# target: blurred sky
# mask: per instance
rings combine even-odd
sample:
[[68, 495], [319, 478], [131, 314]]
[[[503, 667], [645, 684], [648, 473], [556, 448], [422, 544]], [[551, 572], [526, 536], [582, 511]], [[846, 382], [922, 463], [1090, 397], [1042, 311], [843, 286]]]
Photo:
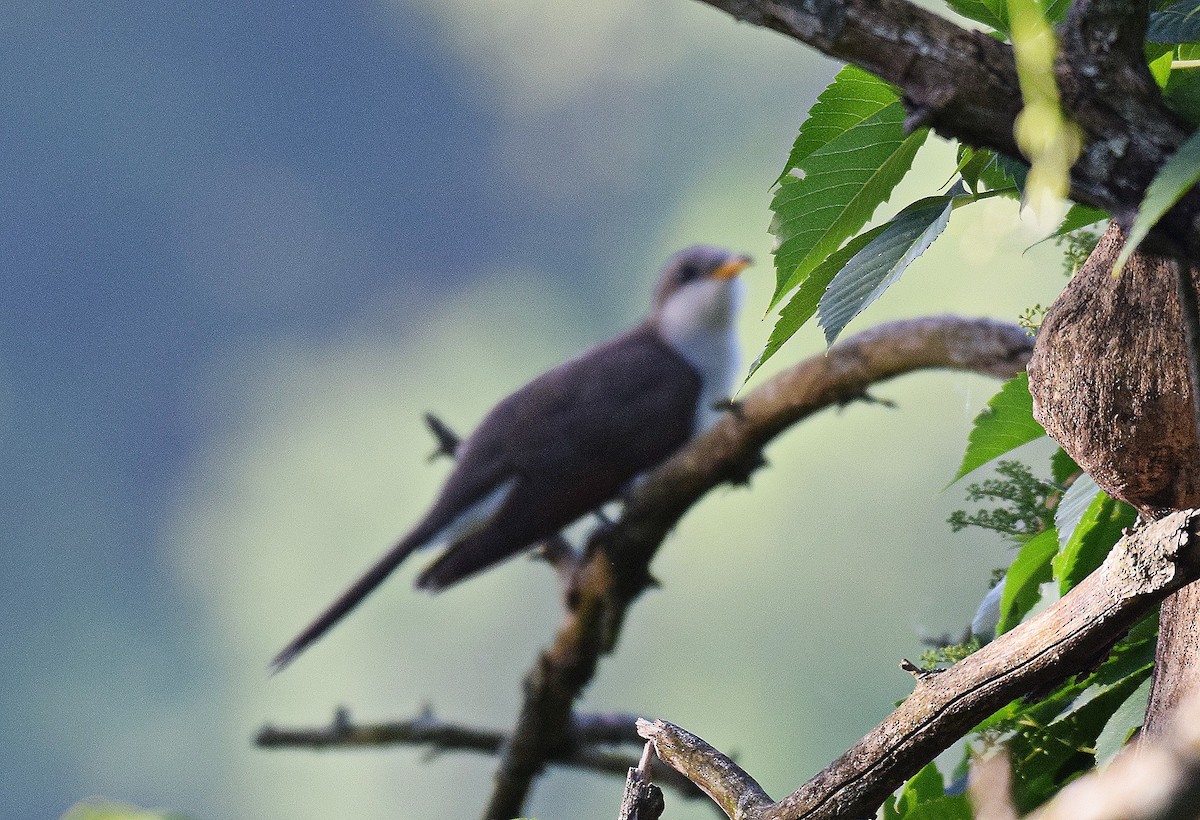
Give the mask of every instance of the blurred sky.
[[[0, 454], [4, 469], [0, 667], [0, 817], [51, 818], [90, 794], [183, 811], [196, 818], [471, 817], [483, 803], [492, 760], [449, 754], [428, 761], [422, 751], [260, 752], [250, 742], [260, 724], [323, 724], [342, 703], [360, 720], [410, 717], [428, 702], [446, 719], [505, 728], [516, 713], [520, 676], [557, 624], [556, 587], [546, 567], [520, 559], [437, 598], [412, 591], [418, 559], [284, 674], [267, 679], [268, 658], [420, 514], [447, 468], [424, 462], [432, 444], [419, 419], [429, 409], [465, 433], [494, 401], [547, 367], [633, 322], [646, 308], [657, 265], [674, 249], [701, 240], [757, 255], [743, 330], [751, 358], [770, 330], [760, 319], [771, 288], [768, 193], [805, 111], [837, 67], [795, 44], [687, 0], [411, 0], [32, 3], [9, 4], [0, 31], [0, 252]], [[956, 466], [970, 421], [996, 387], [985, 378], [929, 373], [878, 389], [901, 407], [857, 406], [811, 420], [776, 444], [750, 490], [718, 490], [682, 523], [654, 566], [665, 587], [644, 597], [581, 707], [664, 716], [735, 752], [774, 796], [789, 791], [868, 729], [912, 684], [895, 664], [920, 652], [917, 633], [960, 630], [1006, 552], [998, 538], [950, 534], [943, 519], [962, 502], [961, 489], [940, 492]], [[1062, 287], [1055, 253], [1017, 226], [1015, 203], [991, 202], [957, 213], [948, 233], [851, 331], [888, 318], [949, 310], [1010, 318]], [[612, 816], [620, 782], [555, 770], [540, 782], [527, 813], [544, 819]], [[934, 193], [945, 184], [947, 147], [931, 140], [896, 202]], [[776, 357], [780, 366], [821, 349], [811, 328]], [[707, 807], [672, 805], [672, 817], [711, 817]]]

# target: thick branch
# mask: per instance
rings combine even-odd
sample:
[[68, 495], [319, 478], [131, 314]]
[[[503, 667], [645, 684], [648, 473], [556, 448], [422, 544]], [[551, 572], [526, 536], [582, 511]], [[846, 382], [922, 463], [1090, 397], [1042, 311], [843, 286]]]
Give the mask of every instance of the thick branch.
[[[857, 65], [900, 87], [910, 112], [909, 125], [928, 125], [945, 136], [1020, 158], [1013, 136], [1013, 123], [1022, 106], [1011, 47], [978, 32], [968, 31], [905, 0], [701, 0], [745, 21], [778, 31], [835, 58]], [[1084, 129], [1084, 151], [1071, 173], [1071, 198], [1106, 209], [1128, 225], [1156, 171], [1190, 134], [1190, 129], [1166, 108], [1142, 65], [1139, 71], [1127, 70], [1130, 41], [1141, 36], [1131, 10], [1135, 0], [1076, 0], [1064, 34], [1064, 47], [1059, 71], [1067, 113]], [[1184, 250], [1193, 261], [1200, 261], [1200, 189], [1194, 188], [1162, 221], [1156, 236], [1166, 247]]]
[[[1121, 539], [1101, 567], [1043, 613], [1002, 636], [945, 672], [920, 679], [913, 694], [876, 728], [812, 780], [776, 804], [741, 816], [751, 820], [790, 820], [872, 816], [885, 797], [983, 719], [1012, 700], [1091, 667], [1119, 637], [1173, 591], [1200, 577], [1200, 550], [1195, 546], [1200, 528], [1200, 511], [1183, 511], [1147, 525]], [[685, 774], [694, 763], [677, 766], [668, 756], [665, 761]], [[696, 783], [708, 792], [710, 784]]]
[[972, 320], [946, 316], [891, 323], [860, 334], [801, 363], [753, 391], [717, 425], [647, 477], [627, 500], [621, 521], [597, 532], [588, 546], [587, 557], [571, 581], [566, 594], [567, 611], [552, 646], [543, 651], [526, 678], [523, 707], [496, 774], [494, 792], [484, 817], [506, 819], [519, 815], [530, 786], [546, 761], [559, 754], [568, 742], [571, 710], [575, 699], [591, 679], [600, 655], [614, 646], [628, 607], [651, 582], [648, 567], [664, 538], [686, 511], [709, 490], [726, 481], [743, 481], [761, 461], [760, 450], [777, 434], [820, 410], [863, 397], [870, 385], [919, 369], [950, 368], [1008, 377], [1024, 368], [1033, 343], [1017, 326], [988, 320]]

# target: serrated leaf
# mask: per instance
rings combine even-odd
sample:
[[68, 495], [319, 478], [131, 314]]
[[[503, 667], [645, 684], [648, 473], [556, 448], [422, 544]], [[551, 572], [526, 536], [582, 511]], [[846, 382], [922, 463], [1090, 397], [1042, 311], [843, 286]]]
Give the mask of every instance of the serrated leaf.
[[1058, 534], [1059, 546], [1065, 548], [1087, 510], [1101, 489], [1090, 476], [1084, 473], [1067, 489], [1055, 510], [1055, 528]]
[[1007, 34], [1009, 27], [1007, 4], [1006, 0], [946, 0], [947, 6], [957, 13], [967, 18], [983, 24], [1003, 33]]
[[877, 77], [852, 65], [845, 65], [818, 97], [801, 126], [784, 168], [776, 182], [780, 182], [815, 151], [843, 133], [899, 99], [894, 87]]
[[748, 380], [763, 364], [815, 314], [821, 298], [829, 284], [846, 263], [875, 237], [886, 228], [886, 223], [861, 234], [830, 256], [807, 276], [781, 311], [778, 319], [763, 350], [749, 369]]
[[1058, 581], [1061, 594], [1065, 594], [1099, 566], [1122, 534], [1122, 530], [1133, 525], [1137, 513], [1128, 505], [1111, 498], [1100, 490], [1088, 506], [1068, 541], [1052, 562], [1054, 578]]
[[777, 284], [771, 303], [772, 308], [831, 254], [864, 225], [879, 205], [889, 198], [895, 186], [909, 170], [916, 153], [928, 134], [927, 129], [921, 129], [906, 137], [903, 132], [904, 106], [898, 101], [883, 108], [811, 152], [797, 165], [803, 179], [790, 171], [781, 180], [771, 203], [775, 215], [771, 229], [779, 241], [775, 256]]
[[1075, 203], [1069, 210], [1061, 223], [1052, 236], [1057, 237], [1110, 218], [1110, 214], [1105, 210]]
[[876, 236], [847, 262], [830, 283], [818, 306], [818, 318], [824, 330], [827, 344], [832, 344], [847, 324], [883, 293], [933, 241], [946, 228], [954, 203], [954, 196], [949, 195], [922, 200], [899, 214]]
[[1032, 415], [1032, 400], [1028, 386], [1028, 375], [1023, 372], [1006, 382], [974, 421], [961, 465], [951, 484], [976, 469], [1021, 445], [1045, 435], [1045, 431]]
[[1000, 607], [1000, 619], [996, 629], [996, 635], [1003, 634], [1019, 624], [1040, 599], [1039, 589], [1042, 584], [1051, 580], [1051, 562], [1059, 549], [1056, 534], [1053, 530], [1045, 530], [1024, 543], [1005, 575]]
[[1113, 275], [1119, 275], [1129, 257], [1163, 215], [1200, 179], [1200, 129], [1192, 134], [1162, 166], [1149, 186], [1113, 270]]
[[1023, 195], [1027, 182], [1030, 169], [1028, 164], [1022, 161], [1003, 154], [996, 154], [995, 159], [991, 166], [994, 170], [994, 178], [989, 182], [989, 186], [994, 189], [1001, 189], [1007, 187], [1017, 187], [1019, 195]]
[[1163, 9], [1150, 14], [1145, 39], [1150, 42], [1167, 44], [1186, 43], [1200, 40], [1200, 3], [1196, 0], [1181, 0]]

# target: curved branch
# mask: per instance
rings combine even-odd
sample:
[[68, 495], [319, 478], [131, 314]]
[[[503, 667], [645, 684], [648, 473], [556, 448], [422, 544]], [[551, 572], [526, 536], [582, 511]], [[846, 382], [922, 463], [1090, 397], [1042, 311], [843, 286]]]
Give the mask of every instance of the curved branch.
[[[919, 679], [915, 691], [890, 716], [813, 779], [778, 803], [736, 816], [748, 820], [790, 820], [871, 816], [889, 794], [982, 720], [1012, 700], [1093, 666], [1097, 657], [1106, 654], [1114, 641], [1170, 594], [1200, 576], [1200, 552], [1195, 545], [1200, 533], [1200, 511], [1190, 510], [1172, 514], [1121, 538], [1101, 567], [1043, 613], [1002, 636], [946, 671]], [[686, 775], [696, 764], [691, 758], [678, 763], [668, 754], [664, 761]], [[692, 779], [708, 793], [712, 783]], [[733, 791], [738, 785], [732, 780], [722, 787]]]
[[484, 817], [505, 819], [519, 815], [532, 783], [547, 761], [569, 746], [571, 714], [575, 699], [592, 678], [600, 656], [614, 647], [628, 607], [652, 581], [648, 568], [662, 541], [685, 512], [711, 489], [726, 481], [746, 481], [750, 472], [761, 464], [761, 449], [779, 433], [820, 410], [864, 397], [869, 386], [908, 372], [929, 368], [965, 370], [1005, 377], [1024, 369], [1033, 341], [1017, 326], [990, 320], [944, 316], [889, 323], [857, 335], [785, 371], [746, 396], [724, 419], [648, 476], [627, 499], [622, 520], [597, 532], [589, 542], [585, 558], [566, 587], [566, 613], [552, 645], [542, 652], [524, 681], [524, 703], [495, 775], [495, 787]]
[[732, 760], [698, 737], [675, 725], [660, 721], [638, 721], [639, 732], [652, 744], [657, 756], [696, 785], [706, 794], [733, 820], [753, 817], [773, 805], [773, 801], [755, 780]]

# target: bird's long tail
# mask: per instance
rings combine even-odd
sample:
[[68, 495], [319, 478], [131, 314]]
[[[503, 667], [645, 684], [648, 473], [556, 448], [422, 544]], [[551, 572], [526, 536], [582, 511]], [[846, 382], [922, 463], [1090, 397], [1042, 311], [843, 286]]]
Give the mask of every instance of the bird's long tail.
[[306, 648], [322, 636], [386, 579], [406, 557], [429, 541], [429, 534], [419, 529], [398, 543], [340, 596], [273, 659], [271, 666], [273, 672], [279, 672]]

